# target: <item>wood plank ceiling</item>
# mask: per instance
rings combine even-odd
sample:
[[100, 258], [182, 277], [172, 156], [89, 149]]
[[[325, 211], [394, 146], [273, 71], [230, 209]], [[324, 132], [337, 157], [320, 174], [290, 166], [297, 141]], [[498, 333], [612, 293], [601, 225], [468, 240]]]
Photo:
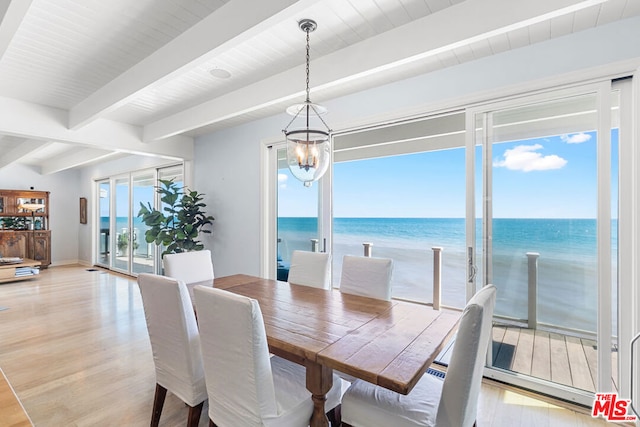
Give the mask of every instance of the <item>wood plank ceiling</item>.
[[[125, 153], [189, 158], [193, 151], [183, 149], [195, 136], [281, 112], [290, 104], [303, 100], [304, 78], [304, 35], [297, 27], [297, 20], [310, 17], [320, 24], [311, 39], [313, 101], [317, 102], [396, 80], [458, 64], [606, 24], [640, 14], [639, 0], [332, 0], [14, 0], [3, 2], [0, 41], [0, 169], [15, 162], [34, 165], [43, 173], [52, 173]], [[231, 77], [223, 79], [212, 76], [213, 69], [227, 70]]]

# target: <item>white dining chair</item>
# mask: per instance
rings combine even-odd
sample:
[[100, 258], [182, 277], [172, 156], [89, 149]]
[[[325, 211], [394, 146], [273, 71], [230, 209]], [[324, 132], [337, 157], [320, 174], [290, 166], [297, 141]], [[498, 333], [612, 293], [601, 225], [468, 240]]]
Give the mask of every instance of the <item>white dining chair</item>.
[[331, 257], [329, 253], [313, 252], [308, 251], [294, 250], [292, 253], [288, 278], [288, 282], [292, 284], [309, 286], [318, 288], [327, 289], [331, 289], [329, 269]]
[[369, 297], [389, 301], [391, 300], [391, 280], [393, 268], [393, 260], [386, 258], [380, 258], [344, 255], [343, 259], [340, 283], [340, 291], [346, 293]]
[[[259, 304], [256, 300], [216, 288], [196, 286], [194, 291], [201, 337], [201, 344], [209, 402], [209, 416], [211, 424], [220, 427], [257, 427], [261, 426], [298, 427], [308, 426], [313, 409], [311, 394], [306, 388], [306, 376], [305, 367], [276, 356], [270, 357], [264, 323]], [[333, 386], [327, 394], [325, 409], [330, 410], [339, 405], [342, 391], [341, 379], [334, 375]]]
[[156, 387], [152, 413], [151, 426], [158, 426], [167, 391], [174, 394], [189, 406], [188, 427], [194, 427], [198, 425], [204, 401], [207, 399], [204, 371], [200, 349], [200, 339], [192, 304], [186, 286], [183, 282], [171, 278], [145, 273], [141, 273], [137, 279], [142, 298], [146, 322], [152, 349], [156, 376]]
[[210, 250], [202, 250], [200, 251], [193, 251], [171, 254], [167, 254], [163, 256], [164, 275], [170, 277], [183, 281], [187, 286], [190, 296], [193, 302], [193, 286], [200, 284], [212, 286], [214, 275], [213, 265]]
[[496, 296], [496, 287], [490, 284], [476, 293], [465, 307], [460, 322], [450, 362], [444, 380], [430, 374], [425, 374], [408, 395], [403, 395], [361, 380], [355, 380], [342, 398], [342, 420], [344, 426], [361, 427], [413, 427], [418, 426], [441, 427], [470, 427], [475, 425], [477, 410], [477, 403], [480, 390], [487, 349], [491, 338], [492, 320]]

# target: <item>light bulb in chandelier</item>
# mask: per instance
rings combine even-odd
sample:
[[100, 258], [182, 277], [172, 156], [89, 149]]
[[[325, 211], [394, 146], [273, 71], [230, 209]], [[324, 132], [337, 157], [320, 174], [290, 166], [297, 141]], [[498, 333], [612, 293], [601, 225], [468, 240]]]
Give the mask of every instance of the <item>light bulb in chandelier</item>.
[[310, 183], [318, 180], [325, 173], [328, 168], [330, 160], [330, 156], [329, 133], [322, 131], [316, 131], [303, 129], [290, 131], [287, 136], [287, 164], [293, 176], [297, 179], [305, 183]]
[[[307, 188], [311, 183], [321, 178], [328, 168], [330, 160], [330, 129], [320, 116], [326, 112], [325, 108], [311, 102], [309, 98], [309, 64], [310, 60], [309, 53], [309, 33], [315, 30], [317, 26], [315, 22], [308, 19], [299, 21], [299, 27], [307, 34], [306, 53], [306, 99], [304, 103], [288, 107], [287, 112], [294, 117], [284, 130], [287, 142], [287, 164], [293, 176], [304, 183]], [[288, 130], [296, 121], [303, 124], [298, 124], [296, 129]], [[324, 129], [320, 128], [322, 124]]]

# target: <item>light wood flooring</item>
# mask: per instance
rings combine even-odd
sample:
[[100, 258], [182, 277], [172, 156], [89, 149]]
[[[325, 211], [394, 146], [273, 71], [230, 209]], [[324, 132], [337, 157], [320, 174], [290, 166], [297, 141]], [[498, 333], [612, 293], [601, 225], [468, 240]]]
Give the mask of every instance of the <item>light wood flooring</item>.
[[[111, 426], [145, 426], [149, 424], [155, 383], [153, 362], [139, 290], [133, 278], [79, 266], [53, 267], [43, 271], [37, 279], [0, 285], [0, 313], [0, 366], [36, 427]], [[537, 396], [486, 382], [483, 386], [479, 404], [478, 427], [515, 427], [521, 426], [550, 427], [604, 426], [609, 424], [602, 420], [595, 420], [585, 413], [564, 408]], [[160, 426], [186, 426], [187, 407], [169, 392], [161, 420]], [[208, 426], [206, 403], [199, 426]], [[3, 422], [0, 407], [0, 426], [6, 426]]]

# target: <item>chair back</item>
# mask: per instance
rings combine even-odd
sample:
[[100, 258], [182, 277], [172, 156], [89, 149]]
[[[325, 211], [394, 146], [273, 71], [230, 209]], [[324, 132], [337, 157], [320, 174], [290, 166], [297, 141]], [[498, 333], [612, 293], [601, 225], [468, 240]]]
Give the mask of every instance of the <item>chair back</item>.
[[201, 282], [214, 280], [214, 273], [210, 250], [202, 250], [163, 255], [163, 260], [165, 276], [171, 277], [183, 281], [186, 285]]
[[492, 285], [487, 285], [477, 292], [466, 305], [461, 318], [450, 361], [445, 378], [437, 413], [436, 425], [468, 427], [475, 425], [477, 412], [477, 405], [486, 358], [487, 349], [492, 335], [492, 322], [496, 296], [496, 288]]
[[327, 289], [331, 288], [329, 271], [330, 257], [328, 253], [311, 252], [307, 251], [294, 250], [292, 253], [288, 278], [288, 282], [292, 284], [309, 286], [318, 288]]
[[358, 295], [389, 301], [391, 298], [391, 279], [393, 268], [393, 260], [386, 258], [379, 258], [344, 255], [343, 260], [340, 287], [341, 292]]
[[216, 288], [195, 285], [194, 293], [201, 336], [201, 342], [211, 420], [219, 426], [264, 426], [262, 419], [276, 416], [278, 412], [266, 334], [261, 310], [256, 300]]
[[166, 277], [143, 273], [138, 276], [138, 282], [142, 298], [144, 311], [152, 349], [156, 373], [156, 382], [180, 398], [190, 406], [194, 406], [206, 399], [205, 379], [200, 348], [200, 338], [193, 308], [186, 286], [183, 282]]

